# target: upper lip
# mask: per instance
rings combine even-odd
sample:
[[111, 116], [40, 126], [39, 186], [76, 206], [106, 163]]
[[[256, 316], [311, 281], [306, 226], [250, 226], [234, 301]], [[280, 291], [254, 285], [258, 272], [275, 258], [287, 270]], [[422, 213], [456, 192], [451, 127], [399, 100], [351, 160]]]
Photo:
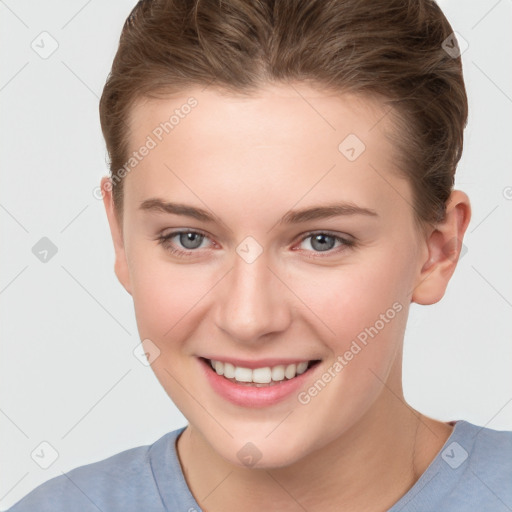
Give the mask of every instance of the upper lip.
[[280, 365], [286, 366], [288, 365], [301, 363], [302, 362], [317, 361], [320, 359], [310, 358], [312, 359], [304, 358], [270, 358], [255, 360], [245, 360], [236, 358], [220, 356], [201, 356], [202, 358], [210, 360], [219, 361], [225, 363], [229, 363], [234, 366], [252, 369], [267, 367], [272, 367]]

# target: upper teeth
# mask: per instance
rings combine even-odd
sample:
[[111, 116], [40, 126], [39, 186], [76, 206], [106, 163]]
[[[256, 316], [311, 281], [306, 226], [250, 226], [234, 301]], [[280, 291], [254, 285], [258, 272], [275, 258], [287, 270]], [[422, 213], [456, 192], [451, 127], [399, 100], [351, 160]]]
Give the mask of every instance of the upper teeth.
[[308, 361], [296, 364], [284, 365], [279, 365], [272, 367], [265, 367], [253, 369], [235, 366], [230, 363], [213, 360], [209, 360], [211, 365], [218, 375], [222, 375], [228, 379], [233, 378], [240, 382], [269, 383], [272, 381], [281, 381], [285, 378], [290, 379], [294, 378], [297, 374], [301, 374], [305, 372], [308, 366]]

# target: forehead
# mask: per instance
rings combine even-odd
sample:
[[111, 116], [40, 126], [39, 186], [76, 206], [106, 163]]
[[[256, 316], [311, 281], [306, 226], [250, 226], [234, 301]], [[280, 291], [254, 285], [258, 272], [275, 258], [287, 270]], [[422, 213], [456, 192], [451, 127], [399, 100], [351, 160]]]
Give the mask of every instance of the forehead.
[[[131, 110], [130, 149], [135, 151], [150, 141], [151, 149], [127, 178], [126, 193], [135, 201], [158, 195], [172, 197], [179, 189], [197, 204], [193, 191], [211, 197], [213, 187], [224, 192], [224, 203], [239, 196], [262, 201], [254, 196], [256, 190], [265, 194], [265, 202], [272, 203], [273, 197], [289, 208], [307, 191], [308, 200], [317, 200], [328, 192], [348, 201], [372, 202], [373, 206], [391, 200], [396, 204], [397, 191], [385, 186], [383, 179], [397, 179], [394, 149], [385, 134], [394, 130], [387, 105], [374, 98], [329, 92], [301, 84], [267, 86], [250, 96], [237, 95], [212, 89], [192, 88], [162, 99], [140, 99]], [[408, 196], [408, 183], [394, 185], [403, 188], [402, 194]]]
[[[171, 122], [173, 139], [179, 138], [179, 132], [186, 130], [186, 125], [192, 123], [198, 138], [206, 145], [218, 135], [228, 135], [244, 146], [267, 143], [271, 140], [281, 143], [318, 139], [331, 142], [349, 131], [372, 143], [379, 143], [379, 137], [384, 131], [392, 129], [388, 116], [389, 108], [384, 105], [383, 101], [373, 97], [346, 93], [342, 94], [314, 88], [303, 83], [269, 85], [249, 95], [233, 93], [218, 89], [202, 88], [193, 88], [158, 99], [140, 98], [131, 110], [129, 122], [133, 138], [153, 131], [176, 114]], [[192, 122], [181, 122], [191, 116]]]

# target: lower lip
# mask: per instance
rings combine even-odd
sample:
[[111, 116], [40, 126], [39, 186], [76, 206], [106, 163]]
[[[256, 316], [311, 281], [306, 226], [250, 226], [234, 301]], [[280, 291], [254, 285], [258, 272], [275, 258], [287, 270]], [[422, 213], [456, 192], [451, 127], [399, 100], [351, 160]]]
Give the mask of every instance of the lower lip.
[[225, 399], [239, 406], [255, 408], [269, 406], [282, 401], [296, 393], [310, 376], [318, 364], [292, 379], [282, 381], [271, 386], [258, 387], [247, 385], [243, 385], [237, 384], [217, 374], [213, 369], [208, 361], [198, 358], [203, 371], [211, 386], [217, 393]]

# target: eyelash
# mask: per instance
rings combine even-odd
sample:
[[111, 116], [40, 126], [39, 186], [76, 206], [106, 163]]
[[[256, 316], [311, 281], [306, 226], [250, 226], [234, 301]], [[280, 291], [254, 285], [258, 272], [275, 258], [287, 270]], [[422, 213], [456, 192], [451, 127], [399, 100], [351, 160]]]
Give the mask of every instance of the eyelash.
[[[306, 234], [299, 240], [299, 244], [308, 239], [318, 235], [326, 235], [342, 243], [340, 247], [327, 250], [328, 251], [313, 251], [306, 250], [306, 257], [311, 258], [320, 258], [337, 254], [345, 250], [355, 247], [356, 244], [354, 240], [346, 238], [333, 234], [328, 231], [314, 231]], [[175, 249], [170, 243], [171, 239], [178, 235], [192, 233], [208, 238], [206, 234], [196, 230], [181, 230], [169, 233], [165, 235], [160, 235], [157, 239], [158, 243], [163, 246], [166, 251], [175, 256], [183, 258], [190, 256], [197, 252], [200, 249], [189, 250]]]

